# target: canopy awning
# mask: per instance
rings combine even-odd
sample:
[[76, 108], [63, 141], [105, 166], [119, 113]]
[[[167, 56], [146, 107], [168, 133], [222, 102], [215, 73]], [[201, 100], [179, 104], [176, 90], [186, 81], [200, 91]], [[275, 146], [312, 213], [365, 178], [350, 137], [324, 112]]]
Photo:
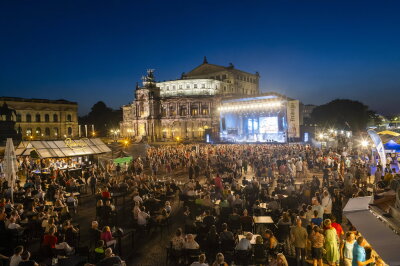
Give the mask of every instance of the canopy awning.
[[390, 150], [396, 152], [400, 152], [400, 144], [396, 143], [394, 140], [391, 140], [389, 141], [385, 144], [384, 145], [385, 150]]
[[130, 163], [133, 159], [133, 157], [131, 156], [127, 157], [125, 157], [117, 158], [112, 161], [115, 161], [113, 162], [117, 164]]
[[400, 265], [400, 258], [399, 254], [400, 246], [400, 236], [395, 233], [370, 210], [369, 207], [372, 197], [368, 197], [350, 198], [343, 211], [347, 218], [364, 237], [384, 261], [389, 265]]
[[386, 130], [384, 131], [378, 132], [379, 135], [389, 135], [397, 137], [400, 136], [400, 133], [399, 133], [392, 131]]
[[71, 139], [50, 141], [22, 141], [16, 149], [16, 156], [29, 156], [33, 150], [42, 158], [56, 158], [69, 157], [89, 155], [111, 152], [110, 148], [105, 144], [98, 138], [90, 139], [85, 138], [75, 140]]

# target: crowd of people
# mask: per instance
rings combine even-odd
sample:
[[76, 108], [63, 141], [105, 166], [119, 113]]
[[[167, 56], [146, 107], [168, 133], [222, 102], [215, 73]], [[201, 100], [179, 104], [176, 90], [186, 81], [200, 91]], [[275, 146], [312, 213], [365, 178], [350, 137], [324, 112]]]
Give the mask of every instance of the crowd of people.
[[[387, 167], [384, 173], [380, 167], [375, 170], [373, 159], [356, 150], [323, 150], [306, 145], [248, 145], [244, 144], [214, 145], [165, 145], [148, 148], [146, 157], [134, 159], [131, 163], [122, 165], [109, 162], [103, 164], [81, 163], [79, 172], [53, 167], [37, 172], [38, 167], [46, 168], [42, 160], [28, 158], [20, 159], [19, 172], [22, 182], [16, 182], [13, 191], [2, 177], [0, 204], [0, 223], [1, 247], [12, 256], [1, 255], [1, 261], [10, 261], [10, 265], [34, 265], [35, 261], [31, 259], [29, 247], [36, 241], [40, 243], [40, 253], [33, 257], [42, 263], [47, 259], [70, 259], [70, 263], [84, 262], [97, 265], [112, 265], [125, 263], [116, 253], [121, 253], [121, 236], [125, 234], [119, 227], [123, 219], [118, 218], [122, 207], [125, 211], [125, 196], [132, 205], [130, 228], [134, 228], [139, 238], [146, 238], [150, 232], [169, 228], [172, 215], [182, 215], [182, 223], [169, 243], [167, 251], [168, 262], [172, 265], [228, 265], [232, 264], [285, 265], [293, 259], [297, 265], [320, 265], [324, 262], [330, 265], [366, 265], [373, 261], [378, 265], [383, 265], [381, 259], [373, 253], [363, 238], [342, 215], [343, 206], [348, 198], [370, 194], [372, 190], [385, 188], [397, 174], [396, 168]], [[82, 248], [80, 224], [74, 221], [81, 205], [81, 194], [89, 194], [96, 199], [95, 212], [89, 231], [88, 250]], [[184, 203], [182, 212], [180, 204], [173, 213], [174, 204], [177, 200]], [[12, 246], [14, 254], [9, 253]]]

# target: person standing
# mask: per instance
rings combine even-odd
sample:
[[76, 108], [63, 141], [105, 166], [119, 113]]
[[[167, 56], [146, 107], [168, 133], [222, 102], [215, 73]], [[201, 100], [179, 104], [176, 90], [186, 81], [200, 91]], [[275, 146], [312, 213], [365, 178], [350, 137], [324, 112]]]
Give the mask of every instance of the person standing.
[[92, 175], [89, 182], [92, 195], [95, 195], [96, 191], [97, 178], [93, 175]]
[[352, 266], [353, 254], [353, 250], [355, 242], [355, 237], [354, 233], [350, 232], [347, 232], [345, 241], [342, 242], [341, 247], [341, 258], [343, 261], [344, 266]]
[[375, 262], [375, 258], [373, 256], [368, 260], [366, 260], [366, 252], [364, 246], [365, 248], [366, 243], [363, 237], [361, 235], [359, 238], [358, 236], [356, 243], [354, 244], [353, 251], [353, 255], [352, 266], [361, 266], [370, 264]]
[[296, 220], [296, 226], [291, 229], [291, 237], [294, 248], [295, 246], [296, 261], [298, 266], [302, 264], [304, 266], [306, 265], [305, 259], [306, 253], [306, 246], [308, 235], [307, 231], [302, 225], [302, 221], [300, 217], [299, 216]]
[[331, 226], [331, 220], [327, 218], [324, 222], [325, 228], [326, 228], [325, 233], [325, 241], [326, 259], [328, 263], [328, 265], [332, 265], [335, 266], [339, 260], [339, 259], [338, 239], [336, 229]]
[[323, 255], [323, 251], [322, 251], [324, 244], [324, 236], [325, 235], [321, 234], [321, 230], [319, 226], [313, 226], [313, 231], [311, 235], [311, 251], [313, 262], [313, 266], [323, 266], [323, 260], [322, 262]]

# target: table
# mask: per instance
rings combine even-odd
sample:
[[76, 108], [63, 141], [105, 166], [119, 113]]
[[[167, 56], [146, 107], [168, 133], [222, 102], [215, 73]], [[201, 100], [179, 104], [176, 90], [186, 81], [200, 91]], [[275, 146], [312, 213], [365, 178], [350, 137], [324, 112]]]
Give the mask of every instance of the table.
[[219, 205], [221, 201], [222, 200], [216, 200], [215, 203], [215, 205]]
[[269, 204], [266, 203], [261, 203], [259, 204], [260, 208], [267, 209], [267, 205]]
[[53, 202], [51, 201], [46, 201], [45, 204], [45, 206], [53, 206]]
[[[256, 244], [256, 238], [261, 235], [256, 234], [253, 234], [252, 240], [249, 242], [253, 245]], [[247, 236], [243, 235], [238, 235], [238, 239], [239, 241]]]
[[[75, 196], [80, 196], [80, 193], [78, 192], [73, 192], [72, 195]], [[72, 194], [70, 193], [65, 193], [65, 196], [68, 197]]]
[[257, 224], [272, 224], [274, 223], [271, 217], [272, 216], [253, 216], [254, 223]]

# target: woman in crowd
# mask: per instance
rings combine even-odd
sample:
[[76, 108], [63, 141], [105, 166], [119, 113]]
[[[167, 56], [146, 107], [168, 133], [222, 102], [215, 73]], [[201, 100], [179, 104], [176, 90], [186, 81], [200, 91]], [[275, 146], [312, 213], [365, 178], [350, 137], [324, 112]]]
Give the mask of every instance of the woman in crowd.
[[347, 232], [346, 235], [346, 239], [341, 244], [341, 253], [340, 251], [341, 256], [340, 256], [343, 262], [344, 266], [350, 266], [352, 265], [353, 251], [354, 243], [356, 242], [354, 233], [352, 232]]
[[330, 265], [334, 266], [338, 264], [340, 258], [338, 246], [338, 238], [337, 234], [336, 229], [331, 226], [331, 220], [327, 218], [324, 222], [325, 230], [325, 245], [324, 245], [326, 252], [326, 259], [329, 265]]

